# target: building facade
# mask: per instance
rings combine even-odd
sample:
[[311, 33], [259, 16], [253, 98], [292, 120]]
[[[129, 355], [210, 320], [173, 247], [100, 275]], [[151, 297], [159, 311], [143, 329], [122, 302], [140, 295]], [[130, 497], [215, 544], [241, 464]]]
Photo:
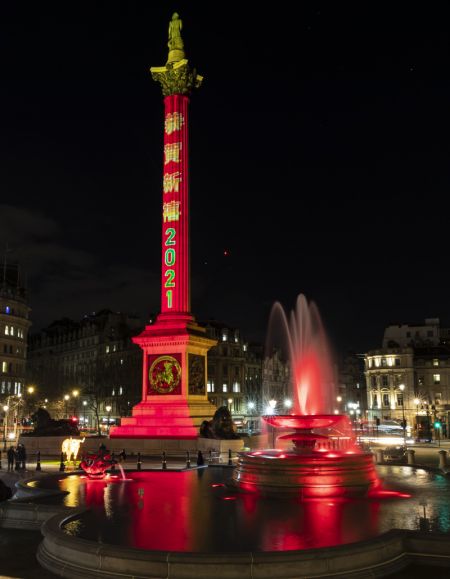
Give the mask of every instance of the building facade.
[[40, 332], [31, 336], [29, 344], [28, 379], [36, 388], [36, 398], [42, 403], [47, 399], [51, 411], [60, 417], [76, 416], [81, 423], [94, 428], [97, 422], [108, 425], [118, 417], [128, 415], [131, 407], [140, 400], [142, 373], [142, 354], [138, 346], [132, 343], [131, 338], [142, 330], [142, 322], [138, 319], [122, 313], [103, 310], [97, 313], [87, 316], [78, 322], [68, 319], [57, 320]]
[[16, 429], [21, 418], [26, 400], [25, 393], [27, 349], [27, 337], [31, 322], [29, 318], [30, 310], [27, 292], [20, 279], [19, 269], [18, 265], [10, 265], [4, 264], [0, 292], [0, 398], [2, 414], [2, 434], [4, 443], [9, 433]]
[[367, 384], [367, 413], [369, 420], [395, 420], [401, 423], [404, 419], [416, 438], [447, 437], [449, 433], [450, 413], [450, 347], [448, 341], [449, 329], [440, 327], [440, 322], [438, 318], [425, 319], [425, 324], [403, 324], [387, 326], [383, 340], [383, 348], [368, 352], [365, 357], [365, 372]]

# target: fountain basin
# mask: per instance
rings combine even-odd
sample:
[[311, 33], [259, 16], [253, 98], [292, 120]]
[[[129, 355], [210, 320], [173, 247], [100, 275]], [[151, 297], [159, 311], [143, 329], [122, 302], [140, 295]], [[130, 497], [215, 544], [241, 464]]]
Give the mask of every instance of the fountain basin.
[[341, 415], [330, 414], [328, 415], [324, 414], [318, 415], [293, 415], [267, 415], [263, 416], [263, 420], [267, 423], [277, 428], [311, 429], [318, 428], [326, 428], [337, 424], [348, 418]]
[[337, 497], [355, 497], [366, 496], [368, 492], [379, 487], [379, 482], [371, 453], [357, 453], [353, 451], [317, 451], [307, 454], [290, 451], [266, 450], [259, 453], [239, 453], [238, 464], [232, 475], [231, 485], [244, 491], [266, 495], [277, 495], [284, 494], [298, 496], [302, 498]]

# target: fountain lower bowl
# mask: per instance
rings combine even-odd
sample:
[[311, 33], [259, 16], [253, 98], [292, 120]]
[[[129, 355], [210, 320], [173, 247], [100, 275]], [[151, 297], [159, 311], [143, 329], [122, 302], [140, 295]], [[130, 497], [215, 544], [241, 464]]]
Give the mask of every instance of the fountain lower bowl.
[[231, 485], [243, 491], [268, 495], [297, 495], [303, 498], [338, 497], [351, 497], [364, 496], [379, 486], [379, 480], [377, 476], [371, 453], [367, 453], [352, 451], [312, 451], [308, 454], [291, 451], [265, 450], [258, 452], [239, 453], [238, 463], [232, 475]]

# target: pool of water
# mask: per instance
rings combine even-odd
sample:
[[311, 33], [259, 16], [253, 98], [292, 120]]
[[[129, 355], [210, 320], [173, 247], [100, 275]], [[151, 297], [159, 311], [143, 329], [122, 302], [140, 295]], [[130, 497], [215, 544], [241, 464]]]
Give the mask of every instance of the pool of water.
[[403, 466], [382, 466], [377, 468], [384, 488], [410, 494], [411, 498], [333, 499], [314, 499], [302, 501], [296, 498], [272, 498], [232, 491], [226, 485], [232, 470], [224, 468], [209, 468], [186, 471], [146, 471], [127, 473], [127, 482], [117, 478], [93, 482], [76, 474], [65, 477], [47, 477], [32, 484], [41, 488], [58, 488], [70, 493], [57, 499], [66, 506], [84, 506], [89, 509], [78, 519], [67, 524], [63, 531], [75, 536], [104, 543], [128, 546], [141, 549], [186, 552], [210, 552], [281, 551], [324, 547], [355, 542], [373, 537], [393, 528], [430, 530], [450, 534], [450, 481], [445, 476]]

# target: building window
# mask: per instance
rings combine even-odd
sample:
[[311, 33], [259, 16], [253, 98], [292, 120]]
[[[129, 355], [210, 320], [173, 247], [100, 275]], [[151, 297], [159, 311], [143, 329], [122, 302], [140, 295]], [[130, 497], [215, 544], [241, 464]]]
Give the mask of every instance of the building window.
[[397, 392], [397, 406], [403, 406], [403, 393], [401, 392]]
[[438, 365], [439, 367], [439, 359], [433, 359], [433, 366], [437, 367]]
[[110, 351], [110, 347], [111, 346], [107, 345], [105, 350], [106, 352], [107, 355]]
[[2, 373], [7, 373], [8, 369], [8, 365], [6, 361], [3, 361], [2, 364]]
[[390, 405], [389, 398], [389, 394], [390, 393], [384, 392], [382, 394], [382, 403], [384, 407], [389, 407]]
[[8, 306], [5, 306], [5, 312], [6, 314], [10, 314], [11, 313], [11, 309], [10, 306], [6, 305]]
[[222, 390], [225, 394], [227, 391], [227, 385], [225, 382], [223, 385], [223, 390]]
[[374, 408], [378, 408], [378, 395], [376, 394], [372, 394], [372, 407]]
[[388, 380], [388, 376], [387, 375], [383, 375], [382, 378], [382, 386], [388, 386], [389, 384]]
[[227, 331], [225, 330], [223, 330], [222, 335], [222, 341], [225, 342], [227, 341]]
[[119, 388], [119, 395], [122, 395], [123, 393], [123, 389], [121, 385]]
[[212, 385], [210, 381], [208, 381], [207, 384], [207, 392], [209, 393], [213, 392], [212, 387]]
[[368, 367], [371, 368], [372, 366], [372, 361], [371, 357], [368, 361]]
[[240, 386], [238, 382], [234, 382], [233, 387], [233, 392], [238, 393], [240, 392]]
[[10, 326], [10, 330], [8, 331], [10, 331], [10, 335], [13, 336], [14, 336], [14, 327], [12, 326]]
[[435, 395], [435, 402], [438, 406], [441, 402], [442, 398], [442, 393], [438, 392], [436, 392]]
[[7, 325], [6, 324], [4, 334], [6, 335], [10, 335], [9, 332], [9, 326]]
[[378, 367], [380, 366], [380, 358], [375, 358], [375, 366]]
[[433, 378], [434, 384], [440, 384], [441, 379], [440, 374], [433, 374]]
[[401, 361], [400, 358], [395, 358], [395, 364], [396, 366], [400, 366], [401, 365]]
[[375, 387], [377, 386], [377, 380], [376, 376], [372, 376], [371, 378], [372, 386]]
[[382, 367], [386, 367], [387, 366], [387, 362], [386, 358], [382, 358], [381, 361], [381, 365]]
[[247, 344], [244, 344], [243, 347], [243, 351], [246, 352], [247, 350]]

